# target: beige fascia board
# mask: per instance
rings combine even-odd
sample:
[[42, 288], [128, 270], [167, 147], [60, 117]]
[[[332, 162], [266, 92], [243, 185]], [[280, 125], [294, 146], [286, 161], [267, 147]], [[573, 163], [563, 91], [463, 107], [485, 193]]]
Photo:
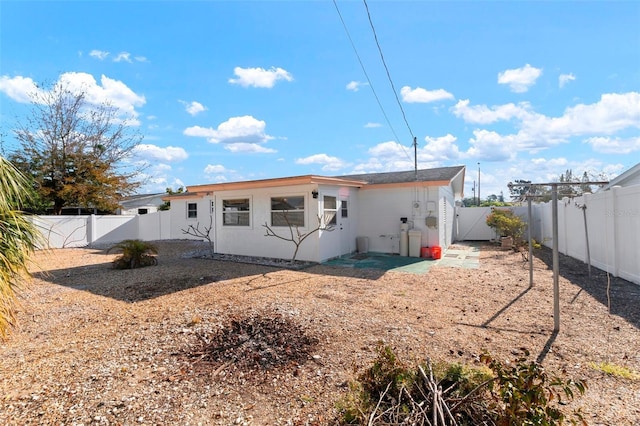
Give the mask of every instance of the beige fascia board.
[[309, 175], [302, 176], [279, 178], [260, 180], [235, 182], [187, 186], [188, 193], [208, 193], [220, 191], [253, 189], [286, 186], [304, 185], [311, 184], [320, 184], [346, 186], [360, 187], [366, 185], [366, 182], [328, 177]]

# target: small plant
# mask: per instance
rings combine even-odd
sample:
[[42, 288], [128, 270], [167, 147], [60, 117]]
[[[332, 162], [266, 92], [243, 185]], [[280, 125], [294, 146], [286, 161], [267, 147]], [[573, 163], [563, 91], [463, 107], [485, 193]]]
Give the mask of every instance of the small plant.
[[521, 242], [523, 233], [527, 225], [524, 221], [511, 210], [507, 209], [499, 209], [495, 208], [486, 218], [486, 224], [494, 230], [500, 237], [512, 237], [515, 245], [517, 245]]
[[153, 244], [139, 240], [135, 239], [131, 240], [124, 240], [108, 249], [107, 254], [113, 251], [122, 253], [112, 262], [115, 269], [132, 269], [146, 266], [157, 265], [157, 258], [153, 255], [157, 254], [157, 249]]

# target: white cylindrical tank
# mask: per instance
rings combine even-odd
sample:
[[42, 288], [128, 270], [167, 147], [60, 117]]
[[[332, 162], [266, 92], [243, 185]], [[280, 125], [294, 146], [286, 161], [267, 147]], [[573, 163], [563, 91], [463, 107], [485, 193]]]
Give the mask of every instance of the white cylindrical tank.
[[412, 230], [408, 232], [409, 246], [409, 257], [420, 257], [421, 248], [421, 244], [422, 234], [420, 230]]
[[401, 223], [400, 228], [400, 235], [399, 246], [400, 244], [399, 251], [401, 256], [408, 256], [409, 244], [408, 238], [408, 234], [409, 224], [407, 223]]

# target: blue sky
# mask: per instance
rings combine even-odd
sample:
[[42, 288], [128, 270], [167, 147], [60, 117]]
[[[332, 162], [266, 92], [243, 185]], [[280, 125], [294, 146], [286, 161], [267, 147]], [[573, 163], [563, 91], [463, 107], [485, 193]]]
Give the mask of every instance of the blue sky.
[[[467, 165], [465, 196], [471, 197], [480, 162], [481, 197], [508, 191], [505, 184], [514, 180], [553, 181], [568, 168], [580, 176], [585, 171], [614, 177], [640, 161], [640, 2], [538, 2], [336, 1], [345, 27], [333, 1], [175, 1], [41, 1], [0, 1], [0, 129], [5, 135], [5, 148], [12, 148], [11, 128], [29, 112], [28, 95], [35, 84], [62, 82], [85, 89], [92, 102], [110, 101], [145, 136], [133, 160], [146, 165], [147, 182], [140, 193], [162, 192], [166, 187], [311, 174], [334, 175], [414, 169], [412, 138], [417, 137], [419, 168]], [[367, 6], [395, 91], [387, 76], [368, 17]]]

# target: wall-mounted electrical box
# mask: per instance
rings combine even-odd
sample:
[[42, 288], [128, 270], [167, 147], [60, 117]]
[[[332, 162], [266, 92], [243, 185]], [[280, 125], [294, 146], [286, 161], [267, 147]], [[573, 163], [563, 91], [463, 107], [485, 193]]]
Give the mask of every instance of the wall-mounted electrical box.
[[426, 218], [426, 226], [429, 228], [437, 228], [437, 218], [434, 216], [429, 216], [427, 217]]

